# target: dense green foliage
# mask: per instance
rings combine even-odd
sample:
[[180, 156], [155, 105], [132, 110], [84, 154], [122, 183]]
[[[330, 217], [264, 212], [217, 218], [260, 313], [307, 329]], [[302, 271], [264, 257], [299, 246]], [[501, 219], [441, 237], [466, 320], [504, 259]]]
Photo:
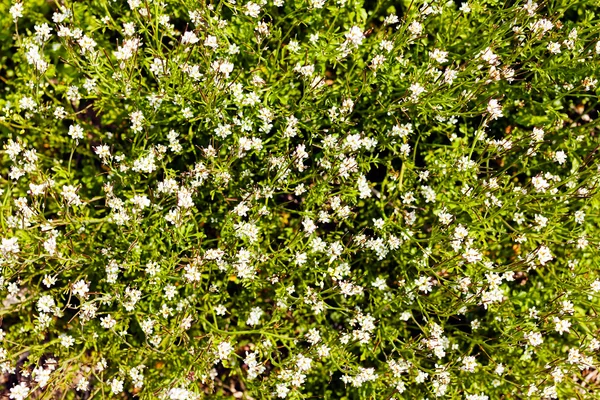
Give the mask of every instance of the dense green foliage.
[[5, 375], [4, 391], [11, 398], [127, 398], [187, 400], [204, 398], [453, 399], [596, 398], [599, 341], [600, 275], [598, 76], [600, 69], [600, 10], [596, 0], [501, 1], [313, 0], [196, 1], [116, 0], [61, 1], [27, 0], [20, 3], [0, 0], [0, 269], [0, 372]]

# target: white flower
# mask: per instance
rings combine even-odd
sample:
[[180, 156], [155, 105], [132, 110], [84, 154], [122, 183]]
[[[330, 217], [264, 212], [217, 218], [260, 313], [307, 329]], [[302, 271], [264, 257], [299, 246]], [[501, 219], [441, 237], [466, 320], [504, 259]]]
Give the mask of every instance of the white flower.
[[39, 52], [42, 50], [36, 44], [32, 43], [26, 46], [27, 52], [25, 55], [27, 60], [29, 64], [34, 66], [37, 70], [41, 72], [45, 72], [49, 64], [43, 58], [43, 54]]
[[10, 254], [15, 254], [19, 253], [20, 249], [18, 244], [18, 240], [17, 236], [9, 239], [3, 237], [0, 247], [0, 251], [4, 257]]
[[281, 383], [276, 385], [276, 393], [277, 397], [282, 398], [286, 398], [286, 397], [290, 390], [285, 384]]
[[85, 35], [79, 39], [77, 43], [78, 43], [81, 48], [81, 54], [85, 55], [87, 53], [92, 53], [94, 49], [97, 44], [93, 39], [86, 35]]
[[178, 207], [185, 208], [190, 208], [194, 206], [194, 204], [192, 196], [192, 191], [184, 187], [179, 190], [178, 195]]
[[83, 204], [78, 194], [76, 193], [77, 189], [75, 186], [69, 185], [63, 185], [61, 193], [61, 195], [64, 199], [68, 205], [70, 205], [79, 206]]
[[194, 32], [188, 31], [184, 33], [184, 34], [182, 37], [182, 44], [192, 44], [192, 45], [198, 42], [200, 40], [199, 39]]
[[234, 68], [234, 64], [226, 60], [219, 59], [212, 62], [211, 66], [214, 72], [222, 74], [225, 78], [229, 78], [230, 75]]
[[53, 307], [55, 306], [55, 302], [52, 296], [48, 295], [44, 295], [38, 300], [37, 305], [38, 311], [48, 313], [52, 312]]
[[133, 131], [138, 132], [142, 131], [142, 124], [145, 118], [142, 112], [138, 110], [131, 113], [130, 114], [130, 119], [132, 123], [132, 127], [131, 127]]
[[539, 20], [534, 22], [530, 24], [530, 29], [536, 33], [536, 34], [540, 34], [542, 36], [553, 28], [554, 26], [552, 22], [546, 19], [541, 19]]
[[433, 285], [429, 277], [427, 276], [422, 276], [417, 279], [416, 278], [415, 283], [414, 283], [418, 290], [422, 292], [427, 293], [431, 292], [431, 289]]
[[49, 275], [45, 275], [42, 282], [48, 289], [56, 283], [56, 278]]
[[296, 365], [299, 371], [307, 371], [311, 369], [311, 365], [312, 359], [308, 358], [303, 355], [301, 354], [297, 356]]
[[27, 110], [34, 111], [37, 106], [36, 102], [30, 97], [24, 96], [24, 97], [20, 99], [19, 104], [22, 110]]
[[216, 315], [220, 316], [225, 315], [226, 311], [227, 313], [227, 309], [224, 305], [220, 304], [215, 307], [215, 311]]
[[317, 348], [317, 353], [320, 358], [326, 358], [328, 357], [330, 353], [330, 349], [327, 345], [323, 344]]
[[124, 385], [124, 381], [116, 378], [114, 378], [111, 383], [111, 390], [114, 395], [121, 393], [123, 390]]
[[[266, 22], [260, 21], [255, 29], [255, 31], [259, 33], [259, 35], [263, 36], [264, 37], [268, 37], [270, 33], [269, 30], [269, 26]], [[239, 52], [239, 46], [235, 45], [236, 44], [231, 44], [228, 50], [228, 53], [232, 55], [234, 54], [238, 54]]]
[[258, 307], [254, 307], [251, 311], [250, 315], [246, 322], [248, 324], [246, 325], [254, 326], [258, 324], [260, 319], [260, 317], [265, 313]]
[[533, 0], [528, 0], [526, 4], [524, 6], [523, 4], [523, 9], [527, 12], [530, 17], [535, 15], [535, 11], [538, 7], [538, 4], [532, 1]]
[[393, 14], [387, 15], [384, 21], [384, 25], [392, 25], [396, 24], [400, 21], [397, 15]]
[[74, 344], [75, 340], [72, 336], [65, 334], [61, 334], [59, 337], [62, 346], [66, 348], [68, 348], [70, 347]]
[[537, 254], [538, 259], [539, 263], [543, 266], [554, 258], [550, 251], [550, 250], [547, 246], [543, 245], [538, 249]]
[[458, 71], [454, 70], [450, 68], [447, 68], [444, 73], [444, 82], [449, 85], [452, 85], [458, 74]]
[[536, 347], [543, 343], [543, 341], [542, 334], [538, 332], [529, 332], [524, 335], [524, 337], [529, 343], [532, 347]]
[[101, 318], [101, 326], [106, 329], [111, 329], [115, 326], [117, 321], [110, 315], [108, 315], [106, 316]]
[[154, 328], [156, 323], [157, 322], [150, 318], [147, 318], [141, 322], [140, 326], [142, 330], [146, 335], [150, 335], [154, 332]]
[[558, 397], [556, 386], [548, 386], [547, 388], [546, 386], [542, 392], [542, 398], [545, 399], [557, 399]]
[[488, 103], [487, 110], [492, 120], [495, 120], [503, 116], [502, 111], [502, 107], [498, 101], [498, 100], [494, 99], [490, 99]]
[[287, 47], [288, 50], [293, 53], [297, 53], [301, 48], [297, 40], [290, 40], [290, 41]]
[[74, 140], [83, 139], [83, 129], [81, 126], [77, 125], [72, 125], [69, 127], [69, 131], [68, 133]]
[[422, 24], [416, 21], [413, 21], [408, 27], [408, 29], [411, 33], [413, 36], [417, 36], [421, 34], [423, 30]]
[[433, 188], [431, 188], [431, 187], [426, 185], [421, 187], [421, 191], [423, 196], [424, 196], [426, 203], [435, 203], [436, 199], [436, 194]]
[[541, 128], [536, 127], [534, 128], [533, 129], [533, 139], [538, 142], [543, 141], [543, 140], [545, 133], [543, 129]]
[[167, 394], [169, 400], [194, 400], [198, 398], [198, 396], [194, 394], [194, 393], [183, 388], [171, 388]]
[[155, 156], [153, 152], [150, 152], [147, 156], [138, 158], [133, 165], [132, 170], [136, 172], [140, 172], [151, 173], [155, 171], [157, 167], [155, 161]]
[[223, 360], [227, 359], [234, 349], [230, 342], [221, 342], [217, 347], [217, 355], [219, 359], [219, 360]]
[[94, 152], [101, 158], [104, 160], [108, 159], [111, 155], [109, 146], [107, 145], [101, 145], [94, 148]]
[[569, 333], [569, 327], [570, 329], [571, 323], [570, 322], [566, 320], [562, 320], [557, 317], [553, 317], [553, 321], [555, 324], [555, 330], [561, 335], [565, 332]]
[[441, 49], [433, 49], [435, 50], [429, 52], [429, 57], [439, 63], [444, 63], [448, 61], [447, 54], [448, 56], [448, 52], [440, 50]]
[[462, 358], [462, 362], [463, 364], [461, 367], [462, 370], [469, 372], [474, 372], [476, 367], [478, 366], [478, 364], [475, 357], [473, 356], [467, 356]]
[[143, 195], [135, 195], [131, 200], [131, 201], [135, 206], [141, 210], [142, 210], [147, 207], [149, 207], [151, 203], [147, 196]]
[[187, 107], [182, 110], [182, 114], [184, 118], [189, 119], [193, 118], [194, 115], [192, 111], [189, 107]]
[[482, 255], [478, 250], [471, 248], [467, 248], [463, 254], [463, 259], [464, 257], [466, 261], [470, 263], [474, 263], [482, 260]]
[[20, 400], [25, 400], [28, 396], [30, 390], [25, 382], [21, 382], [20, 384], [13, 387], [10, 391], [9, 399]]
[[556, 42], [550, 42], [547, 47], [548, 50], [553, 54], [557, 54], [561, 53], [560, 47], [561, 47], [560, 43]]
[[504, 365], [501, 363], [499, 363], [496, 367], [494, 371], [497, 375], [502, 375], [504, 373], [505, 369]]
[[359, 46], [361, 44], [365, 37], [362, 30], [357, 26], [353, 26], [350, 30], [350, 31], [345, 34], [346, 40], [355, 46]]
[[211, 48], [216, 49], [218, 46], [217, 38], [215, 37], [216, 36], [208, 35], [204, 42], [204, 45]]
[[72, 291], [74, 295], [75, 295], [82, 298], [86, 298], [89, 291], [89, 287], [87, 283], [82, 279], [81, 279], [73, 285]]
[[124, 61], [132, 58], [137, 51], [137, 49], [141, 47], [142, 43], [138, 38], [129, 38], [124, 41], [122, 45], [118, 47], [117, 51], [114, 52], [115, 58], [120, 61]]
[[126, 36], [132, 36], [135, 34], [136, 30], [135, 24], [134, 22], [130, 22], [128, 23], [124, 23], [123, 26], [123, 34]]
[[500, 62], [497, 55], [488, 47], [483, 52], [479, 53], [479, 57], [490, 65], [495, 66], [499, 64]]
[[577, 224], [583, 224], [585, 219], [585, 213], [583, 210], [579, 210], [575, 212], [574, 217]]
[[253, 2], [250, 2], [246, 4], [244, 14], [254, 18], [258, 17], [261, 11], [261, 6]]
[[536, 176], [532, 178], [532, 183], [536, 191], [544, 193], [545, 191], [549, 189], [550, 185], [546, 179], [540, 175]]
[[78, 382], [76, 389], [78, 391], [87, 391], [89, 386], [89, 382], [85, 377], [81, 377], [79, 381]]
[[9, 11], [12, 17], [14, 22], [16, 22], [19, 18], [23, 17], [23, 4], [19, 2], [12, 5]]
[[423, 93], [426, 91], [424, 87], [418, 83], [413, 83], [409, 88], [409, 89], [411, 92], [411, 99], [414, 101]]
[[319, 9], [323, 8], [324, 5], [326, 0], [309, 0], [309, 3], [312, 8]]
[[318, 329], [314, 328], [313, 328], [309, 330], [309, 332], [304, 336], [306, 337], [308, 342], [314, 345], [320, 341], [321, 339], [321, 335]]
[[567, 158], [567, 156], [565, 152], [561, 150], [562, 151], [557, 151], [554, 156], [554, 160], [560, 165], [562, 165], [566, 162]]

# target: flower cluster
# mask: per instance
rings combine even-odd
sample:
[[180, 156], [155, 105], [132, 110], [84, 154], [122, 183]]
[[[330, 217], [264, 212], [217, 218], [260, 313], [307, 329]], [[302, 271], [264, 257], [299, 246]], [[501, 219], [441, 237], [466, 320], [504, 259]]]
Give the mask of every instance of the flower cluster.
[[593, 398], [598, 394], [600, 281], [600, 177], [598, 77], [600, 70], [600, 17], [595, 0], [565, 1], [423, 0], [375, 3], [359, 0], [265, 0], [220, 2], [102, 1], [5, 1], [0, 16], [0, 371], [8, 398], [151, 398], [181, 400], [208, 398], [373, 398], [400, 399]]

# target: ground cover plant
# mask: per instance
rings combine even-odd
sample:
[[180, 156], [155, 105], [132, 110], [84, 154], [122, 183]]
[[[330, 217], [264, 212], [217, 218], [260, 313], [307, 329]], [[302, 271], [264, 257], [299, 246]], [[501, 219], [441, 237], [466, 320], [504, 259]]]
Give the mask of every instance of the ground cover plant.
[[598, 73], [600, 69], [600, 9], [596, 0], [502, 1], [339, 0], [163, 1], [150, 0], [0, 1], [0, 320], [0, 366], [4, 399], [202, 399], [206, 398], [289, 399], [598, 399], [600, 280]]

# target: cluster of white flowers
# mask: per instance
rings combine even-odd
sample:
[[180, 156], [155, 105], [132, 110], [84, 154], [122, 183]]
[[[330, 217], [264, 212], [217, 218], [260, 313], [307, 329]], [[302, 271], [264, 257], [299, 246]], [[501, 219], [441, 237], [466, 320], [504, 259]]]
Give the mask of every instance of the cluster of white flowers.
[[[0, 171], [0, 293], [4, 325], [0, 332], [0, 372], [21, 379], [6, 390], [10, 399], [80, 393], [186, 400], [210, 396], [296, 398], [341, 375], [343, 385], [328, 385], [332, 397], [383, 397], [393, 391], [409, 399], [428, 396], [482, 400], [502, 396], [556, 398], [587, 379], [581, 372], [598, 368], [595, 308], [600, 297], [600, 276], [594, 264], [598, 233], [597, 113], [593, 95], [599, 83], [594, 73], [600, 51], [592, 17], [575, 21], [555, 5], [524, 1], [506, 8], [487, 2], [421, 2], [397, 15], [380, 8], [361, 14], [346, 0], [308, 0], [301, 9], [283, 0], [231, 2], [188, 9], [176, 3], [129, 0], [125, 3], [52, 5], [51, 19], [29, 2], [14, 1], [6, 9], [10, 30], [0, 41], [13, 57], [0, 70], [7, 72], [0, 98], [0, 134], [4, 143]], [[499, 25], [503, 35], [480, 34]], [[469, 379], [469, 394], [456, 382]], [[592, 0], [576, 5], [588, 13]], [[507, 370], [516, 378], [509, 384], [503, 377]], [[532, 366], [539, 374], [521, 373]]]

